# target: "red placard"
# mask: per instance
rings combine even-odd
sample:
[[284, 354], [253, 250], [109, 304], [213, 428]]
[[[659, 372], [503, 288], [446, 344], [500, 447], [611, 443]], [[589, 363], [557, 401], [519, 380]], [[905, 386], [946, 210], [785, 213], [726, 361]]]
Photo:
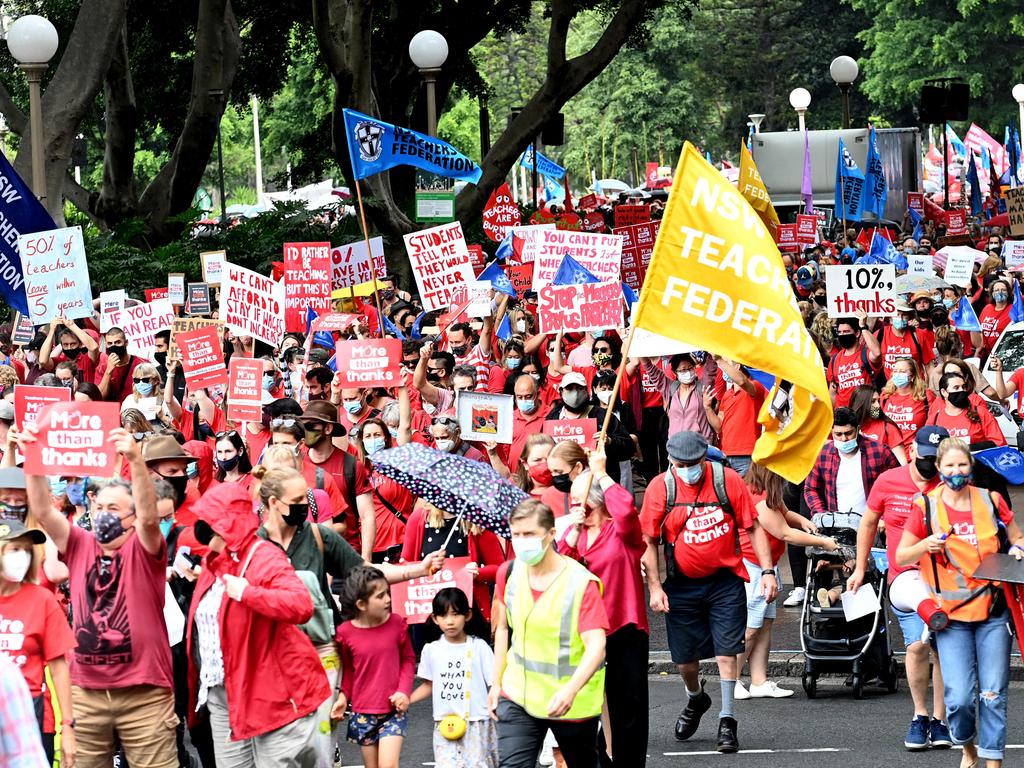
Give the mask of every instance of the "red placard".
[[592, 211], [599, 206], [597, 195], [593, 192], [582, 197], [578, 202], [577, 207], [582, 210], [588, 211]]
[[576, 213], [570, 212], [558, 214], [556, 221], [556, 228], [560, 230], [571, 231], [582, 231], [583, 227], [583, 221]]
[[796, 242], [802, 245], [815, 245], [817, 238], [817, 230], [818, 220], [816, 215], [798, 214], [796, 217]]
[[908, 209], [914, 210], [923, 216], [925, 208], [924, 197], [924, 192], [907, 192], [907, 205]]
[[351, 313], [329, 312], [320, 316], [312, 322], [311, 332], [324, 331], [345, 331], [353, 325], [363, 320], [364, 316], [359, 314]]
[[399, 369], [402, 357], [402, 342], [397, 339], [370, 339], [364, 340], [338, 342], [336, 349], [336, 358], [339, 386], [365, 388], [398, 386], [402, 383]]
[[596, 233], [604, 232], [606, 228], [606, 223], [603, 214], [597, 211], [589, 211], [583, 218], [583, 230], [587, 232]]
[[502, 242], [511, 227], [521, 224], [521, 213], [519, 208], [512, 199], [512, 194], [507, 183], [504, 183], [492, 193], [483, 212], [483, 229], [488, 238], [495, 242]]
[[485, 264], [486, 257], [482, 246], [478, 245], [467, 245], [467, 249], [470, 257], [470, 263], [475, 275], [481, 271]]
[[615, 228], [623, 227], [647, 222], [651, 220], [649, 205], [618, 205], [614, 207], [614, 224]]
[[661, 220], [614, 229], [612, 233], [621, 235], [623, 239], [621, 270], [622, 281], [628, 285], [635, 291], [639, 292], [642, 286], [651, 257], [661, 222]]
[[947, 219], [947, 227], [946, 236], [952, 236], [967, 234], [966, 217], [965, 211], [956, 209], [947, 211], [946, 215]]
[[409, 624], [418, 624], [425, 623], [432, 612], [432, 602], [435, 595], [443, 588], [459, 588], [464, 592], [472, 606], [473, 590], [473, 575], [464, 569], [471, 563], [470, 557], [446, 559], [441, 569], [431, 576], [391, 584], [391, 598], [392, 610], [398, 615], [404, 617]]
[[15, 413], [15, 426], [17, 430], [22, 430], [26, 424], [35, 423], [39, 415], [46, 406], [57, 403], [67, 402], [72, 399], [71, 390], [66, 387], [48, 387], [16, 384], [14, 405]]
[[588, 449], [596, 448], [595, 437], [598, 432], [596, 418], [585, 418], [583, 419], [572, 419], [550, 420], [544, 422], [543, 429], [544, 434], [550, 435], [556, 444], [565, 441], [573, 441]]
[[147, 302], [152, 302], [159, 299], [167, 299], [169, 296], [169, 291], [167, 286], [145, 289], [144, 292]]
[[331, 289], [332, 267], [330, 243], [284, 243], [285, 315], [285, 331], [304, 333], [306, 329], [307, 308], [311, 308], [317, 315], [331, 310]]
[[505, 270], [508, 277], [518, 295], [522, 297], [525, 291], [530, 290], [532, 285], [533, 273], [534, 264], [530, 263], [522, 264], [508, 265]]
[[779, 250], [786, 250], [799, 251], [799, 245], [796, 238], [796, 224], [780, 224], [777, 228], [776, 237]]
[[263, 361], [254, 359], [232, 356], [229, 365], [227, 404], [227, 418], [237, 424], [249, 421], [259, 421], [262, 416], [262, 387]]
[[118, 455], [115, 447], [108, 439], [110, 431], [120, 427], [120, 407], [118, 403], [104, 402], [63, 402], [49, 405], [39, 414], [36, 421], [37, 441], [25, 445], [25, 472], [34, 475], [59, 475], [75, 477], [113, 477], [118, 469]]
[[175, 342], [178, 347], [187, 387], [191, 391], [227, 384], [228, 378], [220, 336], [220, 329], [216, 326], [208, 326], [175, 335]]

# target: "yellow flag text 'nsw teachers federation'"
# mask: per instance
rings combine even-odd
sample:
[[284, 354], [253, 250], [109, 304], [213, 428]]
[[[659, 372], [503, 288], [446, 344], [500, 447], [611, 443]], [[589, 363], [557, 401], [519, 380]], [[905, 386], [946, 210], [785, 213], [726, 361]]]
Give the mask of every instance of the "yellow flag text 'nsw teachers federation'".
[[810, 394], [806, 397], [790, 396], [791, 411], [786, 418], [769, 421], [767, 405], [760, 420], [778, 431], [761, 437], [774, 448], [769, 456], [764, 449], [754, 452], [761, 463], [794, 482], [801, 482], [809, 471], [831, 427], [831, 406], [820, 354], [805, 327], [773, 237], [758, 214], [737, 190], [687, 142], [683, 149], [638, 306], [635, 326], [682, 341], [748, 366], [774, 374]]

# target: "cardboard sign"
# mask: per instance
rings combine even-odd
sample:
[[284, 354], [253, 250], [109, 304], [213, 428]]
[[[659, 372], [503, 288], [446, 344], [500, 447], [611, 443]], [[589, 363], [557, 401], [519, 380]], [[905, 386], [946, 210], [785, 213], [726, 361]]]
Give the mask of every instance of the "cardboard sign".
[[970, 285], [975, 262], [974, 257], [970, 251], [965, 251], [960, 253], [951, 252], [946, 255], [946, 262], [943, 279], [950, 284], [965, 287]]
[[614, 222], [614, 227], [617, 228], [647, 222], [651, 220], [649, 205], [618, 205], [613, 208]]
[[473, 244], [466, 246], [470, 256], [470, 263], [474, 274], [478, 275], [486, 263], [486, 255], [482, 246]]
[[623, 236], [623, 246], [621, 266], [621, 279], [635, 291], [639, 292], [643, 284], [660, 227], [660, 221], [652, 221], [646, 223], [615, 229], [613, 233]]
[[201, 316], [210, 314], [212, 309], [209, 285], [206, 283], [188, 283], [188, 295], [186, 305], [187, 310], [190, 315]]
[[455, 290], [465, 286], [475, 278], [460, 222], [451, 222], [425, 230], [404, 235], [405, 245], [413, 270], [422, 304], [426, 311], [446, 310], [451, 306]]
[[1011, 236], [1018, 237], [1024, 236], [1024, 188], [1020, 187], [1005, 189], [1003, 194], [1006, 202], [1006, 208]]
[[142, 291], [146, 296], [146, 301], [159, 301], [167, 298], [167, 287], [165, 286], [162, 288], [147, 288]]
[[111, 326], [110, 319], [107, 313], [122, 309], [126, 306], [127, 298], [127, 293], [122, 289], [117, 290], [101, 292], [99, 297], [100, 307], [100, 332], [105, 333]]
[[505, 271], [517, 294], [522, 298], [525, 292], [532, 289], [534, 265], [527, 263], [526, 264], [510, 265], [506, 267]]
[[796, 217], [795, 233], [796, 241], [799, 245], [812, 246], [817, 242], [817, 231], [818, 221], [817, 216], [806, 214], [798, 214]]
[[538, 290], [538, 318], [540, 333], [550, 333], [596, 330], [620, 327], [623, 323], [623, 305], [621, 283], [617, 280], [609, 282], [563, 286], [547, 285]]
[[22, 260], [29, 311], [34, 326], [44, 325], [54, 318], [63, 316], [71, 320], [93, 316], [92, 295], [88, 268], [81, 227], [73, 227], [18, 236], [18, 247]]
[[111, 326], [119, 328], [123, 331], [127, 340], [127, 354], [149, 359], [155, 349], [155, 333], [165, 330], [170, 330], [175, 316], [174, 309], [169, 300], [161, 299], [147, 303], [131, 306], [108, 313]]
[[597, 195], [593, 192], [582, 197], [578, 202], [578, 208], [579, 208], [585, 211], [592, 211], [599, 206]]
[[284, 244], [285, 325], [286, 331], [304, 333], [306, 329], [307, 310], [311, 309], [318, 315], [331, 309], [331, 294], [332, 264], [330, 242], [317, 243], [288, 243]]
[[966, 218], [966, 213], [962, 210], [951, 210], [946, 213], [947, 223], [947, 236], [953, 236], [962, 235], [967, 233]]
[[[15, 384], [14, 393], [15, 426], [18, 431], [23, 430], [25, 425], [35, 423], [40, 413], [48, 406], [55, 403], [69, 402], [72, 398], [71, 390], [66, 387], [49, 387]], [[42, 474], [50, 474], [46, 472]]]
[[262, 387], [263, 361], [254, 359], [232, 356], [229, 365], [227, 400], [227, 418], [237, 424], [249, 421], [259, 421], [262, 416]]
[[175, 335], [175, 342], [180, 352], [182, 368], [185, 374], [185, 384], [192, 391], [226, 384], [228, 380], [220, 334], [217, 327], [209, 326]]
[[519, 208], [512, 199], [512, 195], [507, 182], [496, 189], [491, 195], [483, 212], [483, 229], [488, 238], [495, 242], [501, 242], [512, 227], [517, 226], [521, 223], [521, 213]]
[[168, 276], [168, 293], [167, 297], [171, 304], [177, 306], [186, 304], [186, 296], [185, 277], [184, 273], [170, 273]]
[[471, 283], [468, 287], [468, 294], [470, 303], [467, 312], [470, 317], [475, 318], [486, 318], [491, 316], [491, 300], [490, 296], [491, 286], [491, 281], [487, 280], [481, 281], [478, 280]]
[[240, 336], [251, 336], [274, 346], [278, 345], [285, 332], [284, 311], [284, 284], [229, 262], [224, 262], [220, 316], [229, 330]]
[[540, 225], [555, 225], [556, 217], [547, 208], [541, 208], [531, 215], [528, 223], [535, 226]]
[[172, 321], [168, 357], [169, 361], [181, 359], [177, 342], [177, 337], [197, 329], [210, 327], [215, 328], [219, 337], [223, 337], [223, 322], [217, 319], [190, 317], [181, 318], [175, 317]]
[[556, 229], [564, 231], [583, 231], [583, 226], [582, 219], [575, 212], [564, 212], [558, 214], [556, 218]]
[[13, 328], [12, 337], [12, 343], [16, 346], [23, 346], [31, 342], [35, 335], [32, 323], [29, 317], [16, 312], [16, 317]]
[[465, 558], [447, 558], [441, 569], [431, 576], [423, 577], [391, 585], [391, 609], [398, 615], [404, 617], [409, 624], [424, 624], [432, 614], [432, 602], [435, 595], [443, 588], [459, 588], [465, 593], [471, 606], [473, 601], [473, 575], [465, 570], [472, 560]]
[[930, 276], [934, 275], [933, 263], [931, 254], [911, 254], [906, 256], [908, 264], [907, 274], [917, 274]]
[[623, 241], [621, 236], [550, 230], [546, 230], [541, 232], [536, 244], [533, 281], [533, 289], [538, 290], [552, 281], [565, 255], [569, 255], [602, 281], [618, 280], [621, 266]]
[[832, 209], [826, 208], [812, 208], [813, 212], [818, 222], [819, 229], [826, 231], [831, 230], [833, 218], [833, 213]]
[[606, 229], [606, 222], [603, 214], [597, 211], [589, 211], [583, 218], [583, 230], [587, 232], [596, 233], [603, 233]]
[[513, 414], [514, 396], [473, 391], [464, 391], [459, 393], [456, 399], [456, 414], [460, 425], [462, 440], [477, 441], [492, 441], [502, 444], [511, 444], [513, 440]]
[[204, 281], [211, 285], [220, 285], [222, 278], [223, 270], [223, 266], [226, 261], [226, 251], [221, 250], [200, 253]]
[[401, 384], [400, 366], [402, 358], [402, 342], [397, 339], [369, 339], [371, 340], [339, 341], [336, 346], [336, 360], [339, 384], [341, 388], [349, 387], [354, 388], [393, 387]]
[[66, 402], [53, 404], [43, 410], [36, 422], [38, 429], [36, 442], [26, 444], [24, 469], [27, 474], [40, 475], [59, 475], [75, 477], [114, 477], [119, 465], [117, 450], [108, 439], [110, 431], [120, 427], [120, 407], [118, 403], [106, 402]]
[[896, 313], [897, 297], [893, 289], [896, 277], [894, 264], [882, 265], [837, 265], [824, 267], [827, 299], [827, 313], [830, 318], [852, 317], [859, 311], [863, 311], [869, 316], [891, 316]]
[[1024, 266], [1024, 241], [1009, 241], [1004, 241], [1002, 253], [1006, 267], [1010, 270], [1021, 270]]
[[543, 425], [543, 433], [550, 435], [556, 444], [565, 441], [573, 441], [585, 448], [593, 450], [596, 446], [595, 438], [598, 431], [596, 418], [585, 418], [583, 419], [572, 419], [546, 420]]
[[386, 267], [382, 237], [370, 238], [370, 248], [368, 252], [365, 239], [336, 247], [331, 249], [331, 285], [334, 290], [350, 287], [368, 282], [374, 278], [381, 279], [386, 275]]
[[799, 251], [799, 245], [796, 238], [796, 224], [781, 224], [777, 226], [776, 236], [776, 240], [779, 250], [795, 251]]
[[907, 192], [907, 205], [908, 209], [913, 210], [923, 216], [924, 216], [924, 192]]

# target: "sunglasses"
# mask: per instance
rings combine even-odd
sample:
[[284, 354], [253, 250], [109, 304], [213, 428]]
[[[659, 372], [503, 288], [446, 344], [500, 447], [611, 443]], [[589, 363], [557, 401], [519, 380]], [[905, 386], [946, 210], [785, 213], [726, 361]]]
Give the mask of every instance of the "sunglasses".
[[224, 439], [238, 436], [238, 432], [235, 430], [225, 430], [227, 431], [222, 431], [215, 434], [215, 439], [219, 441], [220, 440]]
[[133, 382], [136, 384], [144, 383], [153, 381], [153, 377], [133, 378]]
[[271, 427], [284, 427], [289, 428], [294, 426], [300, 422], [296, 419], [286, 418], [273, 418], [270, 423]]

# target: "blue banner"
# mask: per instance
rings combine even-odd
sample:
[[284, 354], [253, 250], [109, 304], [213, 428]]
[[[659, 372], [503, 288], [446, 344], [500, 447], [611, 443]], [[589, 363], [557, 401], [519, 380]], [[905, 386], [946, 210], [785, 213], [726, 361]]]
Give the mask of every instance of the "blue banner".
[[906, 270], [908, 266], [906, 259], [887, 238], [875, 232], [872, 239], [870, 250], [856, 263], [861, 264], [894, 264], [898, 269]]
[[967, 180], [970, 185], [970, 198], [971, 212], [973, 216], [977, 216], [981, 213], [982, 207], [982, 201], [981, 186], [973, 152], [970, 157], [967, 175]]
[[570, 255], [566, 253], [551, 283], [556, 286], [571, 285], [577, 285], [600, 282], [599, 278], [588, 270]]
[[870, 133], [864, 189], [864, 198], [863, 211], [868, 212], [873, 212], [879, 219], [883, 218], [887, 199], [887, 188], [883, 165], [877, 147], [875, 130], [872, 126]]
[[959, 331], [969, 331], [981, 332], [982, 329], [978, 317], [966, 296], [961, 297], [957, 306], [949, 318], [951, 324]]
[[1007, 446], [1000, 446], [979, 451], [974, 454], [975, 459], [999, 474], [1011, 485], [1024, 485], [1024, 457], [1017, 449]]
[[849, 221], [861, 221], [864, 207], [864, 197], [865, 177], [858, 167], [846, 148], [844, 142], [840, 139], [838, 148], [835, 193], [835, 216], [839, 219]]
[[349, 109], [344, 109], [345, 130], [349, 153], [355, 179], [359, 180], [401, 165], [410, 165], [441, 176], [478, 183], [483, 172], [472, 160], [444, 141], [403, 127], [393, 125]]
[[57, 229], [56, 224], [25, 182], [21, 179], [5, 156], [0, 152], [0, 295], [14, 309], [24, 315], [30, 316], [25, 289], [22, 261], [18, 249], [18, 240], [20, 235]]
[[502, 269], [498, 261], [492, 261], [477, 277], [477, 281], [490, 281], [493, 290], [506, 294], [513, 298], [519, 298], [511, 282]]
[[921, 237], [924, 236], [924, 232], [923, 219], [922, 215], [912, 208], [909, 208], [908, 212], [911, 222], [915, 227], [911, 236], [915, 242], [919, 242]]
[[[566, 169], [553, 161], [542, 153], [536, 152], [538, 165], [537, 170], [539, 174], [560, 180], [564, 178], [566, 174]], [[533, 145], [529, 145], [523, 153], [519, 161], [522, 166], [529, 170], [533, 170], [534, 164], [533, 160], [534, 154]]]

